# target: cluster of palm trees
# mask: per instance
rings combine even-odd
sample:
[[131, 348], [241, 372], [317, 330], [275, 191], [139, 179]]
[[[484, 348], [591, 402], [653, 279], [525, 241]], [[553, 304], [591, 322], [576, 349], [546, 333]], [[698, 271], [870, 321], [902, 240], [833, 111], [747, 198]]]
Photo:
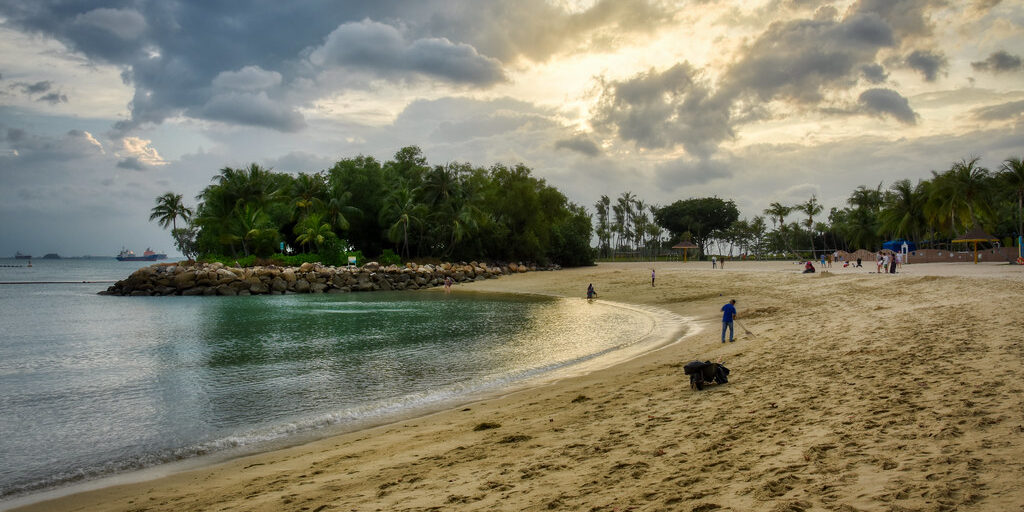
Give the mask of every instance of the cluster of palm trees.
[[621, 194], [613, 205], [609, 196], [604, 195], [595, 203], [596, 215], [594, 222], [598, 245], [598, 255], [603, 258], [613, 258], [622, 253], [651, 257], [660, 249], [664, 229], [653, 221], [658, 206], [649, 204], [638, 198], [632, 193], [628, 191]]
[[[885, 240], [903, 238], [917, 241], [946, 242], [977, 225], [1004, 239], [1022, 233], [1022, 210], [1024, 206], [1024, 166], [1020, 158], [1007, 158], [995, 173], [979, 165], [979, 158], [960, 160], [943, 172], [932, 171], [932, 177], [913, 183], [908, 179], [898, 180], [883, 190], [881, 183], [873, 188], [861, 185], [847, 199], [847, 208], [832, 208], [826, 222], [815, 222], [814, 218], [823, 211], [814, 195], [805, 203], [787, 206], [774, 201], [763, 213], [773, 220], [774, 231], [768, 234], [768, 251], [791, 253], [809, 250], [859, 249], [877, 250]], [[795, 212], [800, 212], [807, 216], [798, 223], [786, 223], [786, 217]]]
[[[392, 250], [404, 258], [463, 259], [468, 260], [557, 262], [566, 265], [591, 263], [589, 219], [583, 209], [568, 202], [562, 193], [537, 178], [528, 167], [495, 165], [488, 169], [457, 163], [429, 166], [418, 147], [412, 146], [398, 150], [393, 160], [382, 163], [365, 156], [340, 160], [330, 169], [314, 173], [279, 173], [255, 164], [243, 169], [224, 167], [200, 194], [195, 212], [185, 207], [179, 195], [169, 193], [159, 197], [150, 217], [166, 228], [169, 224], [187, 240], [189, 233], [194, 236], [195, 253], [203, 255], [254, 255], [266, 257], [286, 246], [303, 253], [316, 253], [326, 262], [338, 261], [353, 249], [373, 257]], [[185, 232], [175, 224], [178, 217], [186, 220], [193, 231]]]

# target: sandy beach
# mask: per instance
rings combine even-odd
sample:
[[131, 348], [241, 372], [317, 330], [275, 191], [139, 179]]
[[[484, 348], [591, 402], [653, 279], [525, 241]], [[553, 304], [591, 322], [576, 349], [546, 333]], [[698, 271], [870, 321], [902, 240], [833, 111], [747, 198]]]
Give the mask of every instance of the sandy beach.
[[[17, 510], [174, 511], [420, 511], [424, 510], [739, 511], [867, 511], [1024, 510], [1024, 267], [1001, 264], [914, 264], [895, 275], [872, 274], [869, 267], [803, 276], [792, 262], [728, 262], [722, 271], [705, 262], [656, 263], [656, 287], [650, 286], [651, 263], [621, 263], [552, 272], [535, 272], [457, 286], [454, 293], [495, 291], [580, 296], [592, 282], [600, 299], [655, 307], [696, 319], [688, 334], [677, 343], [610, 368], [434, 414], [148, 481], [71, 495]], [[681, 366], [695, 359], [721, 361], [732, 370], [729, 383], [692, 391]], [[735, 343], [720, 343], [720, 306], [734, 297], [740, 317]]]

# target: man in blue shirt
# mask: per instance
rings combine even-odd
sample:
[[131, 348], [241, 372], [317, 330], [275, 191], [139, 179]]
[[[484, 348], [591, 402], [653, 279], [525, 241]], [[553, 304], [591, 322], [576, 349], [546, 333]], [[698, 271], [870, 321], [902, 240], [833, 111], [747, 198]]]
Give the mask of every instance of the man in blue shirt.
[[720, 310], [723, 311], [722, 328], [722, 336], [721, 334], [722, 343], [725, 343], [725, 336], [726, 330], [728, 327], [729, 335], [729, 341], [734, 343], [734, 323], [733, 321], [737, 314], [735, 307], [736, 300], [732, 299], [729, 303], [725, 304]]

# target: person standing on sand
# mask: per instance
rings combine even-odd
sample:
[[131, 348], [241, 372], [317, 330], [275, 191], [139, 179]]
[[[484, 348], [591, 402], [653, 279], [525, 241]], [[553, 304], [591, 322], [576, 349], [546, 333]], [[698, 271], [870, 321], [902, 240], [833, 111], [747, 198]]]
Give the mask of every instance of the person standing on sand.
[[656, 269], [652, 268], [651, 275], [651, 283], [652, 287], [655, 287], [655, 270]]
[[587, 298], [588, 300], [592, 299], [596, 296], [596, 292], [592, 284], [592, 283], [588, 285], [587, 294]]
[[712, 261], [713, 269], [717, 268], [717, 258], [714, 256], [712, 256], [711, 261]]
[[725, 343], [725, 338], [726, 328], [729, 332], [729, 342], [734, 342], [734, 318], [738, 315], [735, 307], [736, 301], [735, 299], [731, 299], [728, 303], [724, 305], [721, 309], [723, 313], [722, 326], [722, 332], [721, 337], [722, 343]]

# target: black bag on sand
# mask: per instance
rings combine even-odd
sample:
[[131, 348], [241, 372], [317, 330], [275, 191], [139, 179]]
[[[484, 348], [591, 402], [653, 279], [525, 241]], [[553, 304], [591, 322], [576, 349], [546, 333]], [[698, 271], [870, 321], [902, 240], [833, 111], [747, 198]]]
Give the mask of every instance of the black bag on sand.
[[690, 385], [692, 389], [702, 390], [706, 383], [714, 382], [718, 384], [723, 384], [728, 382], [727, 376], [731, 371], [723, 365], [706, 361], [693, 361], [684, 365], [684, 373], [690, 376]]

